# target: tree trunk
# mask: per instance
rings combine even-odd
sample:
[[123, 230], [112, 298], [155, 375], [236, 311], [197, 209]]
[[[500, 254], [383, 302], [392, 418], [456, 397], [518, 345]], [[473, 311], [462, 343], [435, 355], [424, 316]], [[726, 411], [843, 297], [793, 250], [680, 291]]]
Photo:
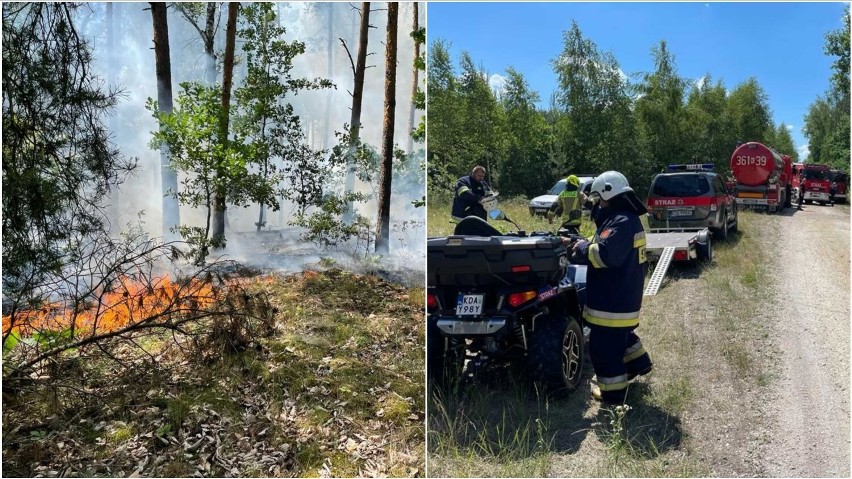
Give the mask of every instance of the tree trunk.
[[[354, 159], [355, 147], [360, 136], [360, 122], [365, 74], [369, 29], [370, 2], [362, 2], [358, 50], [354, 75], [353, 99], [351, 111], [350, 126], [350, 141], [347, 156], [347, 174], [344, 187], [344, 193], [353, 191], [355, 182], [355, 168]], [[352, 221], [353, 206], [350, 201], [347, 206], [344, 221], [348, 223]]]
[[[166, 113], [171, 113], [173, 108], [171, 78], [170, 55], [166, 3], [158, 2], [151, 2], [155, 56], [155, 67], [157, 79], [158, 103], [159, 110]], [[166, 242], [175, 240], [179, 238], [178, 234], [171, 230], [179, 225], [179, 207], [176, 195], [178, 191], [177, 173], [170, 166], [169, 153], [166, 146], [162, 146], [160, 155], [163, 199], [162, 204], [162, 234]]]
[[[334, 3], [330, 2], [325, 5], [328, 9], [327, 16], [327, 33], [328, 37], [327, 46], [328, 57], [327, 62], [327, 78], [333, 78], [333, 50], [334, 52], [333, 19]], [[322, 130], [322, 150], [328, 149], [328, 141], [329, 137], [328, 132], [332, 124], [331, 120], [332, 90], [329, 88], [326, 98], [326, 106], [324, 120], [324, 124]]]
[[[412, 133], [414, 129], [415, 125], [416, 108], [415, 101], [419, 80], [419, 71], [417, 64], [420, 54], [420, 44], [415, 37], [414, 45], [413, 77], [409, 120], [407, 132], [407, 151], [410, 155], [414, 150]], [[418, 2], [413, 2], [413, 32], [419, 31], [419, 13]]]
[[214, 49], [215, 29], [215, 24], [216, 2], [208, 2], [207, 7], [207, 15], [204, 33], [202, 37], [205, 48], [205, 52], [208, 58], [207, 73], [209, 85], [213, 85], [216, 80], [216, 57]]
[[[228, 6], [228, 17], [226, 31], [226, 44], [224, 56], [220, 129], [219, 139], [223, 145], [223, 151], [227, 151], [229, 120], [229, 113], [232, 83], [235, 49], [236, 26], [239, 7], [239, 2], [230, 2]], [[217, 167], [217, 175], [219, 179], [215, 192], [214, 212], [212, 238], [224, 241], [225, 235], [226, 188], [223, 179], [227, 174], [224, 170], [224, 164]]]
[[383, 121], [382, 148], [381, 156], [382, 160], [380, 182], [380, 193], [378, 205], [378, 215], [376, 245], [376, 252], [383, 253], [389, 253], [389, 223], [391, 192], [392, 166], [394, 139], [396, 72], [397, 50], [397, 36], [398, 2], [389, 2], [388, 7], [388, 15], [386, 49], [386, 58], [384, 114]]

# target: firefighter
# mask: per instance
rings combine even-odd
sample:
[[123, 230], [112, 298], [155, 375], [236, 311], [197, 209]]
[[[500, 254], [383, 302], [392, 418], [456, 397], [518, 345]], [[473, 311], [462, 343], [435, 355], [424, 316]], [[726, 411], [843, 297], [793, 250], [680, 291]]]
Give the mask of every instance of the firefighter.
[[568, 232], [579, 235], [579, 228], [581, 224], [582, 208], [587, 200], [585, 195], [579, 189], [579, 178], [573, 174], [566, 177], [566, 189], [561, 192], [553, 210], [547, 213], [549, 223], [552, 223], [555, 216], [561, 216], [564, 212], [568, 219], [563, 225]]
[[803, 209], [802, 207], [804, 195], [804, 172], [802, 171], [799, 176], [799, 181], [797, 205], [797, 210], [800, 211]]
[[487, 213], [482, 204], [483, 199], [485, 199], [491, 189], [487, 182], [484, 180], [486, 172], [485, 168], [481, 166], [475, 166], [470, 175], [459, 178], [455, 190], [452, 206], [451, 214], [453, 219], [459, 221], [468, 216], [476, 216], [487, 221]]
[[651, 372], [653, 365], [635, 330], [638, 325], [647, 265], [645, 253], [646, 233], [648, 229], [647, 210], [621, 173], [614, 171], [608, 171], [595, 178], [589, 196], [595, 204], [592, 210], [592, 218], [596, 225], [596, 232], [591, 241], [580, 240], [572, 247], [572, 262], [589, 265], [587, 272], [587, 299], [583, 314], [584, 321], [591, 329], [589, 341], [591, 359], [596, 375], [591, 384], [592, 397], [609, 404], [619, 404], [624, 402], [629, 381], [637, 376]]

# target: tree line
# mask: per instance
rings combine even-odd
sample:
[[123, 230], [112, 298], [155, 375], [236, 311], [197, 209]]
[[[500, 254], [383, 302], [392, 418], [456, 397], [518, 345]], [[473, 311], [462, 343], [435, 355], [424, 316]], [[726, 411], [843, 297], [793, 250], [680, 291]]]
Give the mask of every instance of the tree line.
[[[644, 196], [654, 175], [672, 163], [713, 163], [720, 174], [730, 176], [729, 157], [739, 142], [759, 141], [799, 161], [799, 156], [786, 123], [774, 124], [768, 95], [754, 76], [728, 90], [722, 79], [714, 79], [709, 72], [696, 83], [678, 75], [676, 60], [663, 39], [650, 50], [655, 69], [639, 75], [635, 82], [622, 73], [614, 54], [603, 51], [573, 23], [563, 35], [562, 52], [550, 62], [559, 83], [546, 108], [539, 107], [540, 95], [531, 89], [522, 72], [507, 66], [505, 86], [497, 91], [489, 87], [488, 76], [467, 52], [461, 53], [456, 67], [447, 42], [439, 38], [431, 42], [427, 80], [428, 106], [428, 186], [431, 192], [447, 191], [477, 163], [487, 167], [492, 185], [503, 194], [532, 197], [546, 191], [555, 181], [571, 173], [594, 174], [613, 169], [623, 172], [637, 191]], [[812, 106], [804, 130], [811, 137], [811, 160], [829, 164], [849, 171], [849, 14], [846, 10], [846, 29], [827, 34], [827, 54], [841, 57], [835, 64], [834, 89]]]

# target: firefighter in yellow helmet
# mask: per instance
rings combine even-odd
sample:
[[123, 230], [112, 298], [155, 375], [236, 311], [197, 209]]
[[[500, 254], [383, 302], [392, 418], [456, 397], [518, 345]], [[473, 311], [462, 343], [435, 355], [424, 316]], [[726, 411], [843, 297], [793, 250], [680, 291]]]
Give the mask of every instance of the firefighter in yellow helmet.
[[580, 182], [578, 176], [571, 174], [566, 179], [566, 188], [559, 194], [554, 209], [547, 213], [548, 220], [551, 224], [555, 216], [567, 215], [567, 220], [563, 226], [568, 232], [579, 235], [579, 229], [581, 224], [582, 210], [582, 206], [586, 201], [586, 197], [579, 189]]

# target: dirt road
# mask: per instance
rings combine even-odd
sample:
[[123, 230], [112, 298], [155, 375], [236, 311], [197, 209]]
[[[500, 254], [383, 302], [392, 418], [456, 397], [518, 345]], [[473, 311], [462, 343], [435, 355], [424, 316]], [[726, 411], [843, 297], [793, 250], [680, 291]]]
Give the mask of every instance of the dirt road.
[[769, 441], [765, 448], [764, 467], [767, 475], [777, 477], [850, 477], [850, 307], [850, 211], [847, 206], [827, 207], [805, 205], [805, 211], [790, 213], [780, 218], [779, 273], [776, 305], [783, 311], [782, 320], [774, 323], [775, 337], [781, 352], [780, 377], [772, 385], [767, 410], [770, 427]]

